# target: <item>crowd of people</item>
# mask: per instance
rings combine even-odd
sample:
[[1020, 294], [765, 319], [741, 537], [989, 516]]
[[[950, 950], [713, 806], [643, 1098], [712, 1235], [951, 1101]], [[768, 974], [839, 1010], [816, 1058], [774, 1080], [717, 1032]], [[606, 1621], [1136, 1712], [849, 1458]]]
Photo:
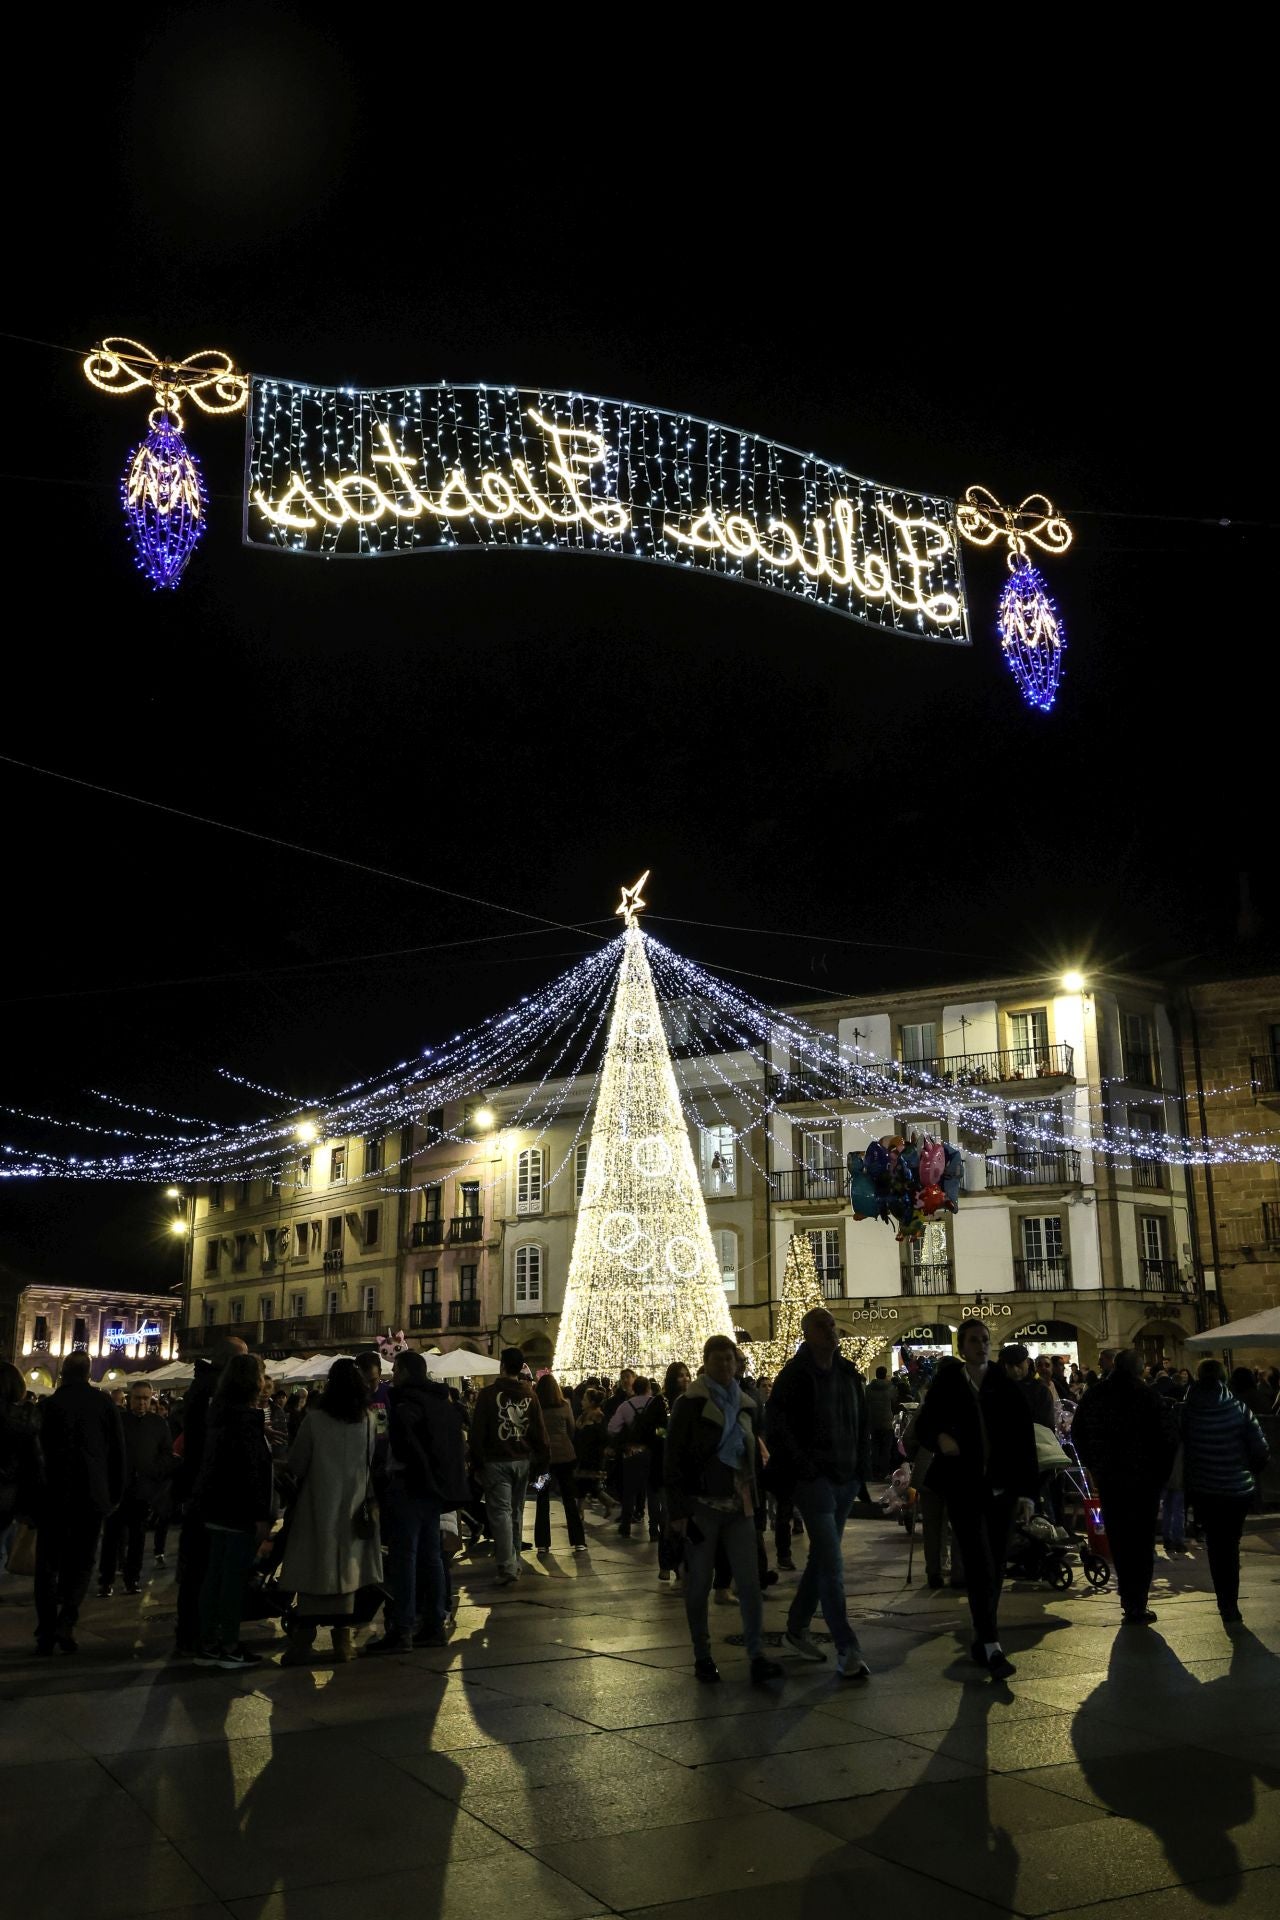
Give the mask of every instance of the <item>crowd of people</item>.
[[1069, 1435], [1098, 1486], [1126, 1625], [1147, 1625], [1157, 1532], [1201, 1533], [1223, 1622], [1239, 1623], [1239, 1544], [1267, 1447], [1257, 1416], [1277, 1410], [1280, 1376], [1202, 1362], [1195, 1377], [1142, 1363], [1132, 1350], [1105, 1351], [1089, 1374], [1015, 1344], [992, 1358], [989, 1328], [976, 1318], [959, 1328], [958, 1357], [865, 1380], [842, 1354], [833, 1314], [819, 1306], [805, 1316], [801, 1346], [774, 1379], [750, 1377], [750, 1348], [721, 1335], [708, 1340], [695, 1368], [674, 1360], [659, 1381], [631, 1370], [566, 1386], [545, 1370], [535, 1381], [520, 1349], [503, 1351], [500, 1374], [473, 1395], [432, 1378], [421, 1353], [400, 1352], [387, 1382], [376, 1351], [333, 1361], [323, 1387], [290, 1396], [236, 1337], [203, 1363], [181, 1403], [163, 1404], [140, 1378], [119, 1398], [92, 1385], [87, 1354], [67, 1355], [57, 1389], [35, 1410], [17, 1368], [0, 1363], [0, 1574], [19, 1523], [35, 1528], [35, 1653], [76, 1652], [76, 1626], [97, 1565], [99, 1596], [140, 1591], [149, 1530], [157, 1567], [165, 1565], [170, 1525], [178, 1528], [176, 1656], [233, 1671], [263, 1658], [242, 1637], [245, 1616], [281, 1618], [288, 1665], [312, 1662], [323, 1629], [337, 1661], [446, 1645], [455, 1610], [452, 1564], [462, 1550], [491, 1551], [496, 1586], [517, 1584], [528, 1552], [551, 1556], [553, 1506], [562, 1513], [572, 1555], [589, 1552], [584, 1516], [592, 1510], [623, 1539], [656, 1543], [657, 1581], [684, 1600], [697, 1682], [717, 1683], [709, 1604], [738, 1605], [752, 1681], [776, 1683], [785, 1670], [766, 1650], [763, 1595], [793, 1572], [782, 1640], [787, 1651], [859, 1684], [871, 1676], [845, 1599], [843, 1533], [853, 1512], [881, 1513], [869, 1489], [908, 1459], [932, 1587], [949, 1580], [968, 1596], [972, 1659], [999, 1681], [1016, 1671], [1001, 1645], [998, 1615], [1011, 1530], [1051, 1498], [1035, 1431]]

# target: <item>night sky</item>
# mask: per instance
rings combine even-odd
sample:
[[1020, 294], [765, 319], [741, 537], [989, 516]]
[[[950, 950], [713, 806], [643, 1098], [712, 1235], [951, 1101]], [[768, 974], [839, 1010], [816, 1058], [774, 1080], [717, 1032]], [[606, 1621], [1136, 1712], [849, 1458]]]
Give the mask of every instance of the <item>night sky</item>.
[[[1267, 340], [1246, 105], [1216, 122], [1087, 92], [1005, 176], [1002, 70], [967, 84], [963, 127], [950, 132], [897, 96], [763, 101], [742, 122], [698, 87], [650, 92], [640, 69], [617, 87], [592, 64], [526, 72], [515, 47], [426, 63], [333, 36], [301, 12], [187, 7], [64, 62], [57, 111], [68, 185], [20, 195], [11, 225], [11, 331], [76, 348], [124, 332], [176, 356], [217, 345], [250, 370], [351, 385], [446, 378], [574, 387], [722, 419], [918, 491], [1047, 492], [1077, 528], [1073, 551], [1044, 565], [1070, 635], [1064, 685], [1053, 716], [1026, 712], [993, 635], [1002, 560], [967, 551], [971, 650], [886, 637], [771, 594], [657, 568], [497, 553], [331, 567], [240, 547], [243, 420], [187, 419], [214, 501], [210, 529], [177, 594], [153, 594], [133, 567], [120, 522], [118, 474], [144, 423], [144, 400], [95, 394], [73, 356], [9, 341], [10, 668], [0, 750], [16, 759], [587, 930], [610, 934], [618, 884], [650, 866], [651, 930], [707, 965], [772, 977], [742, 983], [777, 1001], [1069, 964], [1137, 970], [1265, 956], [1272, 899], [1275, 502], [1264, 468]], [[88, 1088], [230, 1119], [255, 1111], [213, 1074], [219, 1065], [307, 1095], [452, 1033], [565, 967], [591, 940], [206, 827], [0, 763], [7, 855], [3, 1099], [44, 1112], [102, 1118]], [[0, 1264], [69, 1281], [153, 1285], [179, 1276], [154, 1193], [9, 1186], [0, 1198]], [[1260, 919], [1252, 947], [1237, 942], [1240, 874]]]

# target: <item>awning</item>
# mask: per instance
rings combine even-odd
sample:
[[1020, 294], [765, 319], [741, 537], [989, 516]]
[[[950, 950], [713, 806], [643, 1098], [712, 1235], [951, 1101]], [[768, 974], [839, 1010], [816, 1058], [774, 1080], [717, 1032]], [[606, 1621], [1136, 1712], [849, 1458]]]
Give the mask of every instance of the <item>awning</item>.
[[1272, 1307], [1254, 1315], [1191, 1335], [1184, 1340], [1187, 1346], [1204, 1350], [1233, 1349], [1239, 1347], [1280, 1347], [1280, 1307]]

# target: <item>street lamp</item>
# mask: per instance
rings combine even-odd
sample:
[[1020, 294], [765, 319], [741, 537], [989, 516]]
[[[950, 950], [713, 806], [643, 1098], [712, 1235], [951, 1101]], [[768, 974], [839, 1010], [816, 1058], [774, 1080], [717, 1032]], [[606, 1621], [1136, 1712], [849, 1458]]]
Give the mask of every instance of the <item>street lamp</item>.
[[176, 1236], [185, 1236], [188, 1230], [186, 1221], [181, 1218], [176, 1218], [170, 1222], [169, 1232]]
[[296, 1138], [303, 1144], [311, 1144], [317, 1140], [319, 1132], [317, 1125], [313, 1121], [307, 1120], [299, 1123], [294, 1130]]
[[1086, 983], [1083, 974], [1077, 970], [1072, 969], [1064, 973], [1061, 984], [1065, 991], [1072, 993], [1084, 992]]

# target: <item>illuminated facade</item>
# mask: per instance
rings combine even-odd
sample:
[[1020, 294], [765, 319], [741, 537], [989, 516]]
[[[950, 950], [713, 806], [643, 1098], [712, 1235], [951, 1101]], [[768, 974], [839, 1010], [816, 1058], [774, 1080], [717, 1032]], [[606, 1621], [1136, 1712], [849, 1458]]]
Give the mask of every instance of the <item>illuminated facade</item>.
[[63, 1358], [73, 1351], [89, 1353], [93, 1380], [104, 1385], [124, 1384], [129, 1376], [151, 1370], [176, 1357], [180, 1303], [176, 1295], [92, 1290], [29, 1281], [16, 1296], [12, 1345], [13, 1362], [21, 1368], [29, 1388], [41, 1394], [56, 1386]]
[[[1123, 1163], [1091, 1151], [1015, 1144], [1000, 1133], [957, 1132], [912, 1094], [899, 1107], [860, 1111], [834, 1087], [821, 1103], [808, 1098], [781, 1046], [772, 1047], [767, 1072], [774, 1109], [767, 1129], [753, 1122], [740, 1086], [760, 1109], [762, 1064], [748, 1052], [701, 1053], [692, 1041], [704, 1010], [667, 1001], [663, 1014], [730, 1319], [757, 1340], [771, 1336], [791, 1234], [808, 1235], [824, 1295], [848, 1335], [883, 1334], [886, 1353], [910, 1343], [946, 1345], [966, 1314], [983, 1312], [998, 1341], [1014, 1337], [1092, 1363], [1100, 1346], [1136, 1341], [1147, 1354], [1175, 1356], [1202, 1311], [1215, 1318], [1213, 1264], [1198, 1260], [1185, 1171], [1146, 1157]], [[236, 1331], [267, 1353], [349, 1352], [391, 1329], [423, 1348], [522, 1346], [534, 1363], [551, 1364], [586, 1178], [595, 1080], [586, 1074], [567, 1084], [550, 1125], [523, 1127], [534, 1089], [514, 1085], [436, 1110], [392, 1141], [316, 1140], [286, 1180], [203, 1191], [190, 1204], [190, 1297], [183, 1351], [197, 1351]], [[1070, 1132], [1184, 1133], [1177, 1029], [1158, 982], [1110, 978], [1069, 992], [1056, 977], [1019, 976], [891, 995], [869, 995], [796, 1009], [849, 1053], [923, 1069], [945, 1083], [1018, 1103], [1020, 1120], [1067, 1118]], [[855, 1220], [848, 1200], [847, 1155], [880, 1135], [914, 1131], [951, 1139], [964, 1152], [965, 1182], [957, 1213], [931, 1217], [922, 1240], [902, 1244], [883, 1223]]]
[[396, 1180], [401, 1135], [388, 1137], [343, 1137], [302, 1143], [279, 1177], [227, 1182], [202, 1188], [187, 1202], [188, 1246], [187, 1306], [182, 1341], [184, 1356], [210, 1349], [233, 1333], [267, 1354], [347, 1353], [372, 1344], [386, 1329], [398, 1326], [399, 1275], [407, 1212], [407, 1198], [385, 1189]]

